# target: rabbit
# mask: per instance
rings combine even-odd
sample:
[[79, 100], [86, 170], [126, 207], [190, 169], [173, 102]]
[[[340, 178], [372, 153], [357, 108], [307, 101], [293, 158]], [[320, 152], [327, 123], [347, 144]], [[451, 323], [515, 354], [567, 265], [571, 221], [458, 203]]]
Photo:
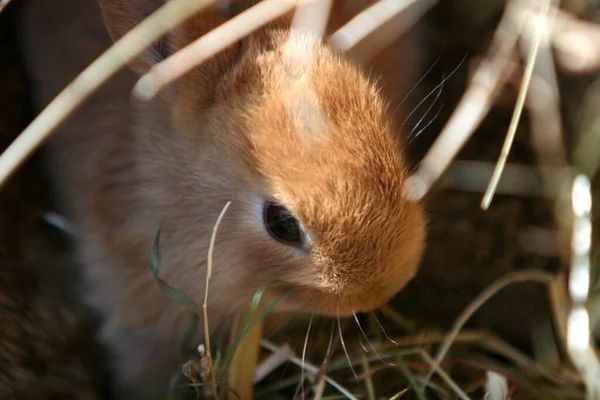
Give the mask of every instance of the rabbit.
[[[214, 225], [225, 205], [231, 201], [216, 235], [208, 301], [209, 326], [215, 335], [226, 330], [235, 314], [245, 311], [255, 291], [266, 282], [281, 281], [267, 292], [264, 301], [272, 301], [290, 286], [296, 290], [274, 310], [283, 315], [346, 316], [375, 309], [391, 299], [416, 273], [424, 247], [426, 218], [422, 205], [405, 201], [401, 190], [409, 172], [400, 135], [390, 102], [367, 71], [379, 71], [374, 64], [356, 65], [311, 34], [291, 30], [292, 12], [261, 28], [190, 71], [152, 101], [132, 101], [131, 88], [149, 68], [257, 1], [230, 1], [223, 7], [210, 7], [167, 34], [104, 85], [63, 123], [47, 144], [46, 165], [64, 213], [74, 224], [77, 256], [85, 271], [87, 302], [104, 317], [99, 336], [111, 351], [116, 385], [123, 398], [152, 399], [163, 397], [169, 378], [182, 360], [177, 349], [192, 316], [185, 306], [166, 297], [149, 271], [151, 250], [160, 226], [160, 277], [201, 305], [205, 294], [208, 249]], [[100, 0], [99, 7], [94, 0], [62, 0], [53, 2], [31, 1], [24, 15], [22, 33], [28, 70], [34, 81], [38, 107], [43, 107], [100, 53], [163, 3], [157, 0]], [[336, 0], [337, 24], [349, 20]], [[314, 59], [308, 63], [305, 56], [313, 50]], [[404, 91], [408, 84], [394, 77]]]

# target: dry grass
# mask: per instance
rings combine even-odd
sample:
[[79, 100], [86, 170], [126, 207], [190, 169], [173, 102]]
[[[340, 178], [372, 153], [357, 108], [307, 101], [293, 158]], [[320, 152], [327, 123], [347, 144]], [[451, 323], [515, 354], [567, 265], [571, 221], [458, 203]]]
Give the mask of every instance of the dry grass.
[[[597, 140], [598, 112], [592, 113], [581, 132], [572, 132], [562, 124], [562, 98], [556, 69], [572, 74], [594, 71], [600, 68], [600, 25], [586, 21], [549, 0], [508, 0], [485, 56], [476, 69], [446, 125], [405, 187], [409, 199], [422, 199], [447, 170], [449, 176], [465, 165], [451, 162], [509, 87], [518, 87], [513, 116], [507, 130], [506, 141], [481, 205], [487, 209], [497, 188], [517, 195], [546, 197], [555, 207], [557, 229], [565, 242], [566, 251], [556, 252], [568, 269], [555, 275], [539, 270], [522, 270], [499, 278], [470, 303], [449, 331], [426, 330], [391, 306], [360, 319], [349, 320], [343, 331], [341, 323], [315, 317], [306, 330], [275, 332], [267, 339], [260, 320], [272, 306], [259, 305], [267, 284], [257, 294], [228, 349], [214, 349], [207, 334], [198, 358], [185, 365], [185, 379], [175, 384], [174, 395], [184, 395], [185, 380], [192, 381], [191, 396], [221, 397], [229, 383], [229, 396], [250, 398], [253, 385], [256, 398], [359, 398], [370, 399], [427, 398], [552, 399], [600, 399], [600, 364], [590, 331], [589, 298], [595, 276], [592, 259], [592, 181], [600, 159]], [[0, 183], [4, 182], [80, 102], [159, 35], [208, 3], [173, 0], [118, 42], [68, 86], [0, 157]], [[547, 284], [556, 333], [540, 330], [540, 339], [548, 345], [538, 354], [529, 355], [487, 331], [463, 329], [467, 320], [500, 289], [526, 280]], [[297, 5], [296, 1], [265, 1], [185, 48], [155, 67], [136, 86], [137, 93], [149, 98], [186, 71], [273, 18]], [[411, 23], [432, 7], [433, 1], [393, 2], [382, 0], [326, 40], [341, 51], [349, 51], [377, 25], [413, 6]], [[524, 109], [528, 116], [533, 148], [539, 163], [540, 184], [536, 190], [518, 183], [525, 177], [508, 164], [504, 182], [502, 176]], [[301, 29], [310, 29], [320, 36], [330, 8], [325, 0], [302, 1], [295, 21]], [[481, 184], [470, 184], [470, 171], [462, 169], [460, 185], [474, 191], [485, 191]], [[586, 109], [600, 109], [599, 96], [590, 96]], [[566, 137], [575, 139], [575, 151], [570, 160]], [[300, 18], [304, 15], [321, 15], [323, 19]], [[480, 172], [477, 163], [468, 166]], [[204, 384], [210, 390], [195, 390]], [[165, 20], [167, 13], [178, 18]], [[8, 3], [0, 1], [0, 11]], [[293, 343], [303, 343], [301, 351]], [[396, 29], [399, 35], [407, 26]]]

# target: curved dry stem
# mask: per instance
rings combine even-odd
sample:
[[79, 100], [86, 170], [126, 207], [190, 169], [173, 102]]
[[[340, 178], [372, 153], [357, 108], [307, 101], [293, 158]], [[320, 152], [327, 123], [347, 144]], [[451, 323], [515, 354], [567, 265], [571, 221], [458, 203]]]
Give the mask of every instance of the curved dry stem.
[[256, 369], [254, 377], [254, 384], [258, 383], [262, 380], [277, 368], [283, 364], [288, 361], [289, 356], [293, 354], [293, 352], [291, 348], [288, 344], [284, 344], [277, 352], [275, 352], [264, 360]]
[[367, 49], [370, 54], [361, 54], [362, 57], [367, 59], [372, 55], [389, 44], [398, 37], [410, 29], [415, 22], [436, 3], [436, 0], [381, 0], [360, 13], [331, 35], [328, 41], [330, 45], [340, 52], [349, 52], [361, 41], [374, 32], [379, 28], [394, 19], [400, 16], [405, 19], [395, 20], [392, 29], [380, 37], [377, 40], [374, 48]]
[[368, 396], [368, 400], [376, 400], [375, 390], [372, 377], [372, 374], [369, 361], [363, 353], [361, 356], [361, 363], [363, 371], [363, 375], [365, 378], [365, 385], [367, 392]]
[[[516, 132], [529, 90], [530, 85], [542, 40], [543, 33], [541, 23], [535, 26], [535, 32], [532, 38], [528, 55], [526, 67], [519, 91], [516, 105], [502, 149], [501, 153], [489, 184], [481, 203], [481, 208], [487, 210], [492, 200], [494, 194], [497, 187], [515, 137]], [[538, 14], [546, 20], [550, 6], [550, 0], [545, 0], [543, 7]]]
[[[353, 400], [359, 400], [340, 384], [331, 378], [326, 375], [322, 375], [325, 381], [336, 389], [348, 399]], [[304, 369], [311, 373], [316, 374], [319, 372], [319, 368], [312, 364], [308, 362], [302, 363], [302, 360], [295, 356], [291, 355], [288, 360], [300, 368], [304, 364]], [[269, 341], [264, 339], [260, 342], [262, 346], [272, 352], [275, 352], [279, 350], [278, 346], [277, 346]]]
[[302, 32], [309, 32], [317, 37], [322, 38], [325, 32], [331, 9], [333, 5], [333, 0], [299, 0], [299, 2], [292, 23], [292, 29]]
[[406, 180], [404, 187], [404, 195], [411, 201], [420, 201], [444, 172], [448, 166], [491, 109], [493, 102], [508, 78], [508, 71], [511, 64], [511, 55], [515, 47], [520, 34], [521, 26], [513, 26], [515, 22], [513, 7], [514, 0], [507, 7], [494, 35], [492, 44], [488, 57], [477, 69], [466, 91], [437, 139], [424, 158], [417, 171]]
[[162, 89], [182, 76], [193, 68], [249, 34], [293, 9], [297, 5], [297, 0], [265, 0], [244, 11], [206, 34], [151, 68], [146, 74], [139, 79], [134, 88], [134, 95], [144, 100], [149, 100], [155, 97]]
[[[507, 274], [496, 281], [486, 288], [480, 295], [475, 298], [456, 320], [452, 328], [446, 336], [435, 358], [435, 363], [439, 365], [447, 353], [459, 332], [471, 316], [488, 300], [496, 294], [502, 289], [513, 284], [523, 282], [539, 282], [548, 284], [554, 280], [554, 276], [547, 272], [536, 270], [524, 270]], [[425, 380], [425, 384], [430, 380], [434, 372], [431, 369]]]
[[172, 0], [165, 4], [117, 41], [73, 80], [33, 121], [9, 146], [0, 157], [0, 186], [4, 184], [7, 180], [38, 147], [45, 141], [64, 119], [77, 109], [79, 105], [119, 70], [141, 53], [157, 39], [171, 29], [211, 4], [213, 0]]
[[563, 68], [574, 73], [589, 73], [600, 69], [600, 26], [596, 23], [584, 21], [574, 17], [563, 10], [557, 9], [553, 10], [556, 12], [556, 24], [551, 31], [551, 39], [555, 49], [558, 61]]
[[[440, 363], [432, 359], [428, 353], [422, 349], [418, 349], [418, 352], [427, 364], [430, 366], [431, 370], [437, 372], [440, 376], [453, 391], [463, 400], [470, 400], [470, 398], [442, 368], [441, 369]], [[428, 385], [428, 378], [426, 378], [423, 384], [426, 386]]]
[[212, 383], [212, 387], [215, 399], [217, 395], [216, 390], [216, 380], [214, 368], [212, 360], [210, 338], [208, 323], [208, 303], [209, 285], [213, 267], [213, 255], [217, 232], [221, 222], [226, 212], [231, 204], [231, 201], [228, 201], [219, 215], [213, 228], [208, 251], [207, 264], [206, 283], [203, 307], [204, 325], [204, 329], [206, 348], [206, 352], [209, 363]]
[[11, 1], [12, 0], [0, 0], [0, 14], [4, 9]]

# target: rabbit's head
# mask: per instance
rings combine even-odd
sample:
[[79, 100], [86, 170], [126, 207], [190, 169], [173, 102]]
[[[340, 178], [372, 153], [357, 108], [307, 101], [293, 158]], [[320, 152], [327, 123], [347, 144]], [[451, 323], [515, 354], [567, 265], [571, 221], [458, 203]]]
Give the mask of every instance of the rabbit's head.
[[[206, 250], [217, 216], [228, 200], [232, 202], [217, 233], [210, 293], [212, 306], [234, 310], [261, 285], [276, 280], [297, 290], [281, 304], [281, 309], [331, 315], [373, 310], [386, 302], [414, 276], [422, 253], [426, 225], [420, 206], [403, 199], [402, 187], [408, 173], [403, 154], [402, 139], [375, 84], [357, 68], [313, 36], [289, 30], [290, 19], [288, 15], [258, 31], [197, 67], [180, 79], [160, 98], [169, 122], [158, 128], [147, 121], [145, 170], [158, 184], [149, 191], [161, 208], [164, 229], [163, 256], [171, 284], [199, 298], [203, 295]], [[220, 24], [224, 18], [219, 10], [212, 8], [187, 21], [131, 64], [137, 72], [145, 73], [152, 64]], [[132, 0], [127, 4], [104, 0], [103, 10], [111, 35], [119, 37], [157, 5], [150, 0]]]

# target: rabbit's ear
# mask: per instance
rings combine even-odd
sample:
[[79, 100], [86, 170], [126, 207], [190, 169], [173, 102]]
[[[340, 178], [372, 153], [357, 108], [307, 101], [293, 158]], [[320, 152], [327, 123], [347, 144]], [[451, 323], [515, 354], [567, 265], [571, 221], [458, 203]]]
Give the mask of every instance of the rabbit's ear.
[[[145, 74], [152, 66], [224, 22], [233, 13], [235, 7], [241, 0], [216, 0], [207, 8], [197, 14], [190, 17], [186, 22], [175, 28], [157, 41], [147, 50], [129, 64], [138, 74]], [[113, 41], [117, 40], [170, 0], [99, 0], [100, 5], [107, 29]], [[209, 71], [216, 68], [214, 59], [199, 68], [204, 70], [204, 75], [212, 75]], [[225, 52], [217, 58], [221, 60], [232, 56]]]

